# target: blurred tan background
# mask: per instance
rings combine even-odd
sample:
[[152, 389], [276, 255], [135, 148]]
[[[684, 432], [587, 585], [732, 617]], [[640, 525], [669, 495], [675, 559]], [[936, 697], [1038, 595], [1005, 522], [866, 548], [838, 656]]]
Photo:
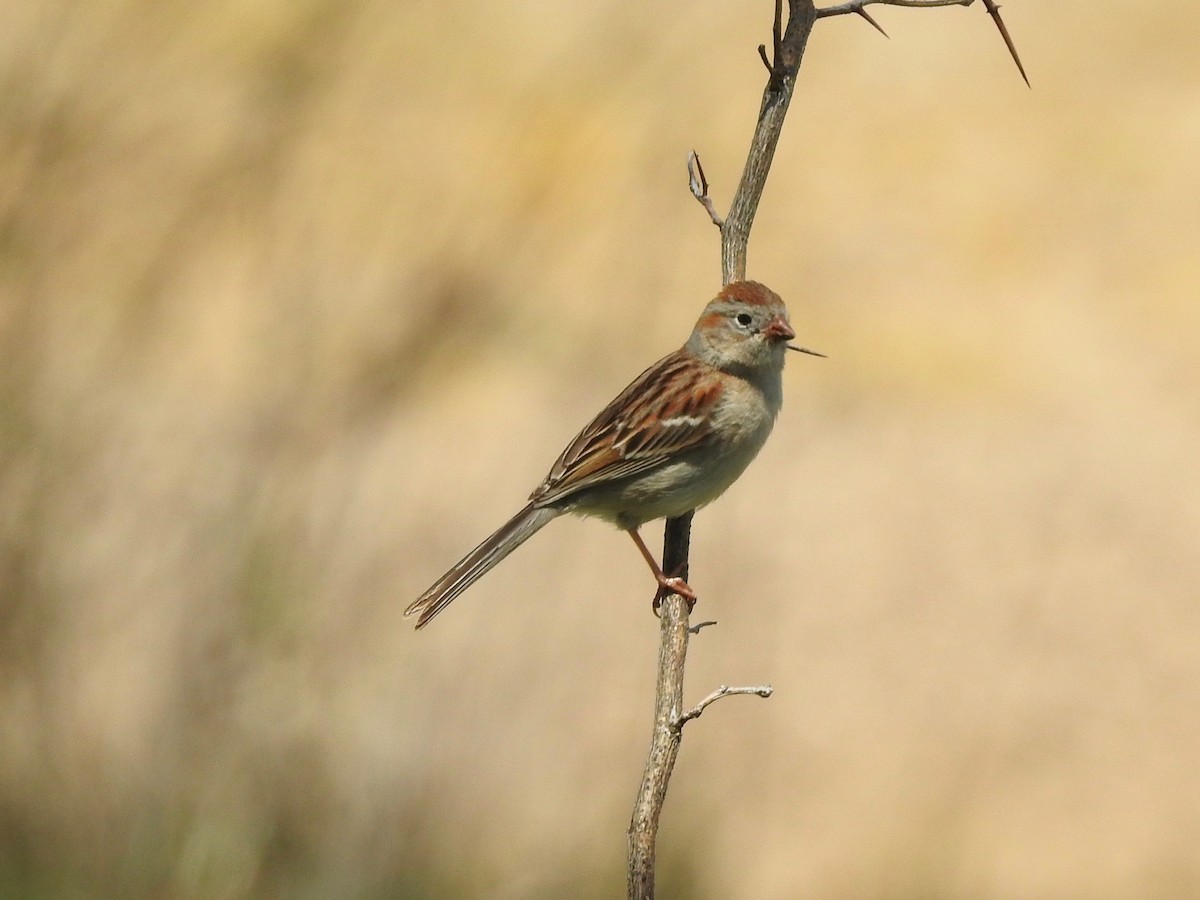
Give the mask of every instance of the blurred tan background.
[[[770, 3], [459, 2], [15, 3], [0, 15], [0, 896], [16, 898], [594, 898], [623, 896], [624, 833], [648, 738], [656, 638], [647, 572], [625, 536], [596, 522], [558, 521], [417, 635], [401, 609], [524, 500], [569, 436], [642, 367], [680, 343], [719, 281], [716, 231], [686, 191], [685, 154], [697, 148], [723, 211], [739, 175], [765, 75], [754, 48], [769, 37]], [[734, 490], [696, 519], [693, 562], [701, 616], [721, 622], [693, 642], [688, 690], [696, 699], [719, 684], [773, 683], [775, 698], [726, 700], [689, 727], [661, 833], [663, 896], [698, 898], [1200, 898], [1200, 15], [1188, 4], [1012, 0], [1004, 9], [1035, 86], [1026, 90], [983, 9], [876, 10], [890, 41], [850, 17], [818, 23], [750, 248], [750, 272], [785, 295], [802, 340], [831, 358], [790, 360], [786, 407], [766, 451]]]

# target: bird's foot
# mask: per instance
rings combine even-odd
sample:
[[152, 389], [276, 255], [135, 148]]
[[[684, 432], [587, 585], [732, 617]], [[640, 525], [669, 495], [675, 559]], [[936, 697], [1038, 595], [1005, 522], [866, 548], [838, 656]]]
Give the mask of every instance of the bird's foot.
[[670, 594], [676, 594], [682, 597], [687, 601], [689, 615], [697, 602], [697, 596], [695, 592], [682, 577], [674, 576], [663, 576], [658, 579], [659, 586], [652, 603], [652, 608], [655, 614], [659, 616], [662, 603]]

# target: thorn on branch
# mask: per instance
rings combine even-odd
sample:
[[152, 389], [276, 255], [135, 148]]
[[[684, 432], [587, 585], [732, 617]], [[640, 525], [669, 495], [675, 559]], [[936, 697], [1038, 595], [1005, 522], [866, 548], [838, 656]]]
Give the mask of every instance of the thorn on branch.
[[865, 9], [860, 7], [856, 10], [857, 14], [863, 18], [886, 38], [890, 38], [886, 31], [878, 23]]
[[708, 213], [712, 222], [720, 229], [725, 224], [718, 214], [712, 201], [708, 195], [708, 184], [697, 152], [693, 150], [689, 153], [688, 162], [689, 186], [692, 194]]
[[[882, 33], [887, 34], [865, 11], [866, 6], [874, 3], [911, 8], [929, 8], [953, 6], [970, 6], [975, 0], [845, 0], [845, 2], [816, 10], [816, 18], [822, 18], [853, 13], [865, 18]], [[993, 0], [983, 0], [985, 8], [995, 23], [1016, 66], [1027, 86], [1031, 86], [1030, 82], [1010, 34], [1000, 15], [1000, 6]]]
[[773, 688], [769, 685], [741, 687], [731, 687], [723, 685], [704, 698], [691, 709], [677, 716], [672, 723], [672, 730], [678, 733], [686, 722], [699, 717], [708, 706], [724, 697], [736, 695], [754, 695], [764, 698], [769, 698], [773, 693]]
[[983, 0], [986, 10], [994, 21], [1026, 85], [1031, 88], [1031, 84], [1016, 49], [1015, 44], [1007, 28], [1000, 15], [1000, 6], [993, 0]]

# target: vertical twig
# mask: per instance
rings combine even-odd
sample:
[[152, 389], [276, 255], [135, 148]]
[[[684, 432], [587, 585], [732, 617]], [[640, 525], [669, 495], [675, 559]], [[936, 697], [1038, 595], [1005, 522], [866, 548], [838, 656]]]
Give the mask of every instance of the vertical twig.
[[727, 284], [746, 278], [746, 262], [749, 237], [794, 89], [795, 81], [808, 39], [816, 19], [816, 9], [811, 0], [788, 0], [789, 10], [786, 28], [782, 29], [780, 20], [782, 0], [776, 0], [776, 16], [774, 26], [775, 57], [772, 62], [770, 76], [762, 98], [758, 119], [740, 182], [721, 230], [722, 246], [721, 256], [723, 282]]
[[632, 900], [653, 900], [655, 886], [655, 844], [661, 814], [669, 781], [680, 745], [681, 731], [676, 722], [683, 707], [684, 662], [689, 637], [687, 601], [679, 595], [669, 594], [660, 606], [660, 642], [654, 723], [651, 747], [638, 793], [628, 834], [628, 897]]
[[[628, 897], [632, 900], [652, 900], [654, 894], [655, 843], [661, 811], [681, 737], [681, 724], [674, 724], [682, 709], [682, 694], [690, 611], [684, 598], [672, 594], [665, 597], [661, 606], [661, 637], [653, 738], [629, 830]], [[744, 279], [749, 236], [791, 98], [807, 39], [817, 18], [813, 0], [788, 0], [789, 13], [785, 29], [782, 23], [782, 0], [776, 0], [773, 40], [774, 58], [768, 63], [769, 75], [748, 157], [728, 216], [721, 222], [723, 283]], [[667, 520], [664, 536], [663, 571], [687, 579], [692, 514]], [[766, 60], [765, 48], [760, 51]]]

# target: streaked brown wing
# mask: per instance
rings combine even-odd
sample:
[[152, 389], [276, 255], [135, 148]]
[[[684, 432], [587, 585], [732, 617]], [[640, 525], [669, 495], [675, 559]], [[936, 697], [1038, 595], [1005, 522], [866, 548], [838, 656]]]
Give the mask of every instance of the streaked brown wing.
[[722, 386], [717, 372], [697, 362], [691, 355], [680, 349], [647, 369], [619, 395], [568, 445], [530, 499], [538, 506], [547, 506], [596, 484], [619, 479], [650, 470], [685, 450], [701, 445], [712, 436], [710, 412], [720, 397]]

